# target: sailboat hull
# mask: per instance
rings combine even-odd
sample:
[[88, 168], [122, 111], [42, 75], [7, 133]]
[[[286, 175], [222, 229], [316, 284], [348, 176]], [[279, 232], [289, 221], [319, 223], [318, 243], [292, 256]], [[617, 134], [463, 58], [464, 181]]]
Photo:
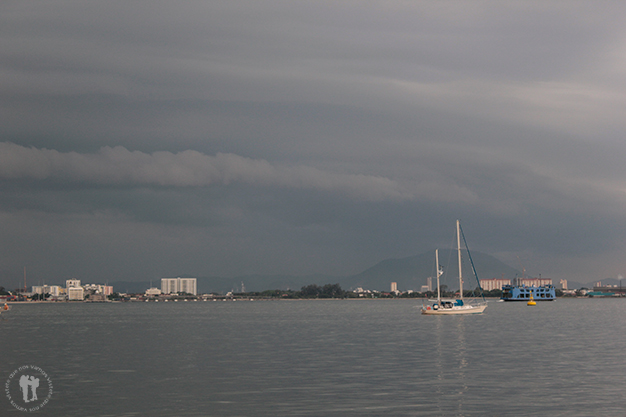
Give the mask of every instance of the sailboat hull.
[[451, 308], [444, 308], [434, 309], [430, 306], [421, 308], [421, 314], [430, 315], [451, 315], [474, 314], [479, 314], [483, 313], [487, 306], [487, 304], [483, 304], [479, 305], [471, 305], [455, 306]]

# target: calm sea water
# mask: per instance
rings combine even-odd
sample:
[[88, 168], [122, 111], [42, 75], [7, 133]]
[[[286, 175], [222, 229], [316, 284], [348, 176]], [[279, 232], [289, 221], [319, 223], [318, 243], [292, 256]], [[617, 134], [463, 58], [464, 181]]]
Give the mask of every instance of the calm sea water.
[[[626, 414], [626, 301], [617, 299], [587, 300], [564, 300], [528, 307], [523, 303], [490, 303], [485, 315], [440, 317], [419, 315], [420, 300], [282, 301], [14, 305], [13, 310], [0, 316], [0, 382], [5, 383], [12, 371], [23, 365], [37, 365], [49, 375], [54, 387], [50, 402], [36, 414], [60, 416], [477, 416], [549, 415], [554, 416], [616, 416]], [[24, 415], [11, 406], [3, 391], [0, 395], [0, 415]]]

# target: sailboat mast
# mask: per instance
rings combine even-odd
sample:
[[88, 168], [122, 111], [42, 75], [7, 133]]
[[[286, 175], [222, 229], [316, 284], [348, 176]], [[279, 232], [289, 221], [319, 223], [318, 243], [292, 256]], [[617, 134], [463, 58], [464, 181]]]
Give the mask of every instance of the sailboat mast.
[[441, 302], [440, 285], [440, 273], [438, 257], [438, 249], [436, 249], [436, 266], [437, 286], [437, 291], [438, 295], [437, 300], [439, 304]]
[[463, 290], [462, 269], [461, 253], [460, 238], [460, 223], [458, 219], [456, 223], [457, 229], [457, 241], [458, 259], [459, 273], [460, 295], [460, 299], [463, 299]]

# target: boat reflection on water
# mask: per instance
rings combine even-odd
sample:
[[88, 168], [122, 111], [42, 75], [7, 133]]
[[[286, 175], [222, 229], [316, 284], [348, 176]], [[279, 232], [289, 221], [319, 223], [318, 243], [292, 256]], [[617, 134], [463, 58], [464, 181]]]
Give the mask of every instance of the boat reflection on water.
[[456, 322], [452, 329], [448, 318], [439, 317], [435, 326], [435, 333], [433, 338], [436, 355], [435, 359], [436, 377], [431, 381], [431, 385], [435, 385], [437, 409], [441, 411], [450, 410], [452, 404], [456, 405], [457, 415], [464, 415], [467, 410], [466, 404], [470, 383], [468, 372], [469, 364], [467, 353], [466, 334], [466, 319], [464, 315], [454, 318]]

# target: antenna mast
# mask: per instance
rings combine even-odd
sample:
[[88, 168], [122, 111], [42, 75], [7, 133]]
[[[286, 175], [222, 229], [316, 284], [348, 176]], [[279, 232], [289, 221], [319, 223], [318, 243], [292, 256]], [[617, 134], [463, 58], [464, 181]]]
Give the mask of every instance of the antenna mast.
[[460, 223], [458, 219], [456, 223], [457, 229], [457, 245], [458, 257], [459, 279], [459, 283], [460, 289], [459, 291], [460, 295], [460, 299], [463, 300], [463, 289], [462, 268], [461, 250], [460, 241]]

